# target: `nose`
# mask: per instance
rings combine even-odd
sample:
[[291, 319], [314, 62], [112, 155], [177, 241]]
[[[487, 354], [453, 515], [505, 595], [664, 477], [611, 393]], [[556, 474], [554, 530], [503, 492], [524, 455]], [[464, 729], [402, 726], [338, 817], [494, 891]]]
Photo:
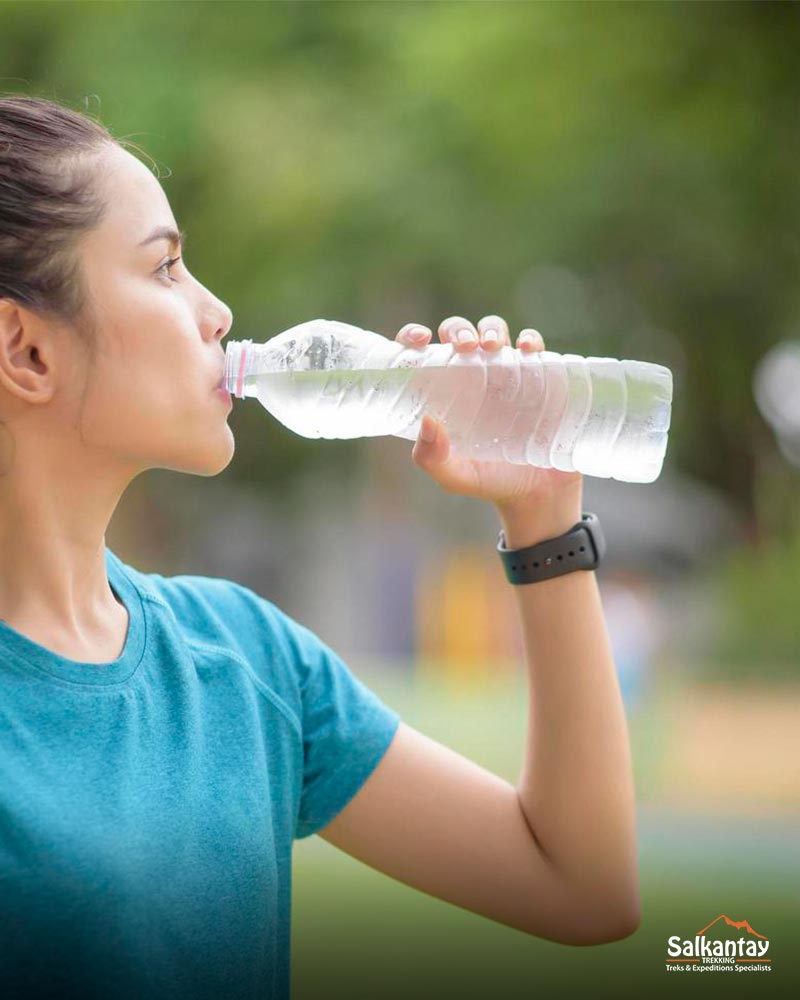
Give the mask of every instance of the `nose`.
[[230, 331], [233, 320], [233, 315], [231, 309], [219, 299], [214, 298], [207, 312], [202, 327], [204, 337], [211, 336], [221, 341]]

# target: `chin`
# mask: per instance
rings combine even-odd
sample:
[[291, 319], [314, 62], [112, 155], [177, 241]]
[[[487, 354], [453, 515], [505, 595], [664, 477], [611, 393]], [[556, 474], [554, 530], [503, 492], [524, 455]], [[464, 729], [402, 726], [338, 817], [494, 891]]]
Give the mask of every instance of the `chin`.
[[219, 457], [214, 462], [210, 462], [207, 468], [198, 474], [205, 476], [216, 476], [225, 470], [232, 460], [234, 453], [234, 449], [232, 446], [225, 454]]
[[229, 440], [225, 445], [214, 448], [208, 448], [204, 454], [197, 453], [182, 460], [177, 460], [168, 467], [175, 471], [205, 477], [210, 477], [218, 475], [228, 467], [235, 453], [235, 443], [231, 434]]

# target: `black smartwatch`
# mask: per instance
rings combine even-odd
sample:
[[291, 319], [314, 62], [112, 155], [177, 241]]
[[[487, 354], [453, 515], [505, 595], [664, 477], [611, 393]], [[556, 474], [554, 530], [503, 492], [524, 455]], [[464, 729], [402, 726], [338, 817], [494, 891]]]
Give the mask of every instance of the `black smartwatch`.
[[538, 582], [579, 570], [595, 570], [600, 563], [606, 551], [606, 543], [597, 515], [586, 511], [579, 522], [562, 535], [541, 542], [526, 548], [510, 550], [505, 547], [504, 532], [500, 530], [497, 548], [504, 566], [507, 579], [512, 584], [524, 584]]

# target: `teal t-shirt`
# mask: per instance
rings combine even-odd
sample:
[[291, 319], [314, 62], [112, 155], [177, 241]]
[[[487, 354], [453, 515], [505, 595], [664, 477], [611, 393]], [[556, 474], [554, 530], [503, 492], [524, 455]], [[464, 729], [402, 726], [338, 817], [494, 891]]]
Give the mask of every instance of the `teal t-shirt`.
[[137, 571], [105, 548], [110, 586], [129, 611], [129, 626], [122, 655], [110, 664], [86, 664], [56, 655], [0, 621], [0, 993], [3, 997], [160, 998], [195, 1000], [247, 997], [275, 1000], [289, 996], [291, 858], [293, 839], [311, 836], [337, 814], [357, 792], [387, 750], [400, 720], [319, 637], [253, 591], [226, 579], [187, 575], [167, 577]]

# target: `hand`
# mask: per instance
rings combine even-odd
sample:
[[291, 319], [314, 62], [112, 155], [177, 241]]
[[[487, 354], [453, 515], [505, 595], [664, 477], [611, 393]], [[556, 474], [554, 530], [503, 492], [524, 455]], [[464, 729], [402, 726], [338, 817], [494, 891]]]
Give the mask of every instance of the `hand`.
[[[582, 474], [501, 461], [484, 461], [450, 454], [449, 436], [443, 423], [425, 413], [411, 458], [447, 492], [484, 499], [496, 505], [506, 531], [507, 543], [512, 544], [510, 534], [549, 537], [567, 530], [581, 518]], [[489, 352], [498, 351], [504, 345], [511, 346], [508, 325], [500, 316], [492, 315], [482, 318], [476, 328], [464, 317], [454, 316], [443, 321], [438, 328], [440, 342], [453, 344], [455, 352], [466, 352], [480, 349]], [[432, 335], [431, 329], [411, 322], [398, 331], [396, 339], [409, 347], [426, 349]], [[544, 350], [544, 340], [537, 331], [527, 328], [520, 331], [516, 347], [525, 352]], [[470, 331], [474, 339], [461, 341], [458, 336], [462, 330]], [[433, 440], [424, 440], [429, 431]]]

